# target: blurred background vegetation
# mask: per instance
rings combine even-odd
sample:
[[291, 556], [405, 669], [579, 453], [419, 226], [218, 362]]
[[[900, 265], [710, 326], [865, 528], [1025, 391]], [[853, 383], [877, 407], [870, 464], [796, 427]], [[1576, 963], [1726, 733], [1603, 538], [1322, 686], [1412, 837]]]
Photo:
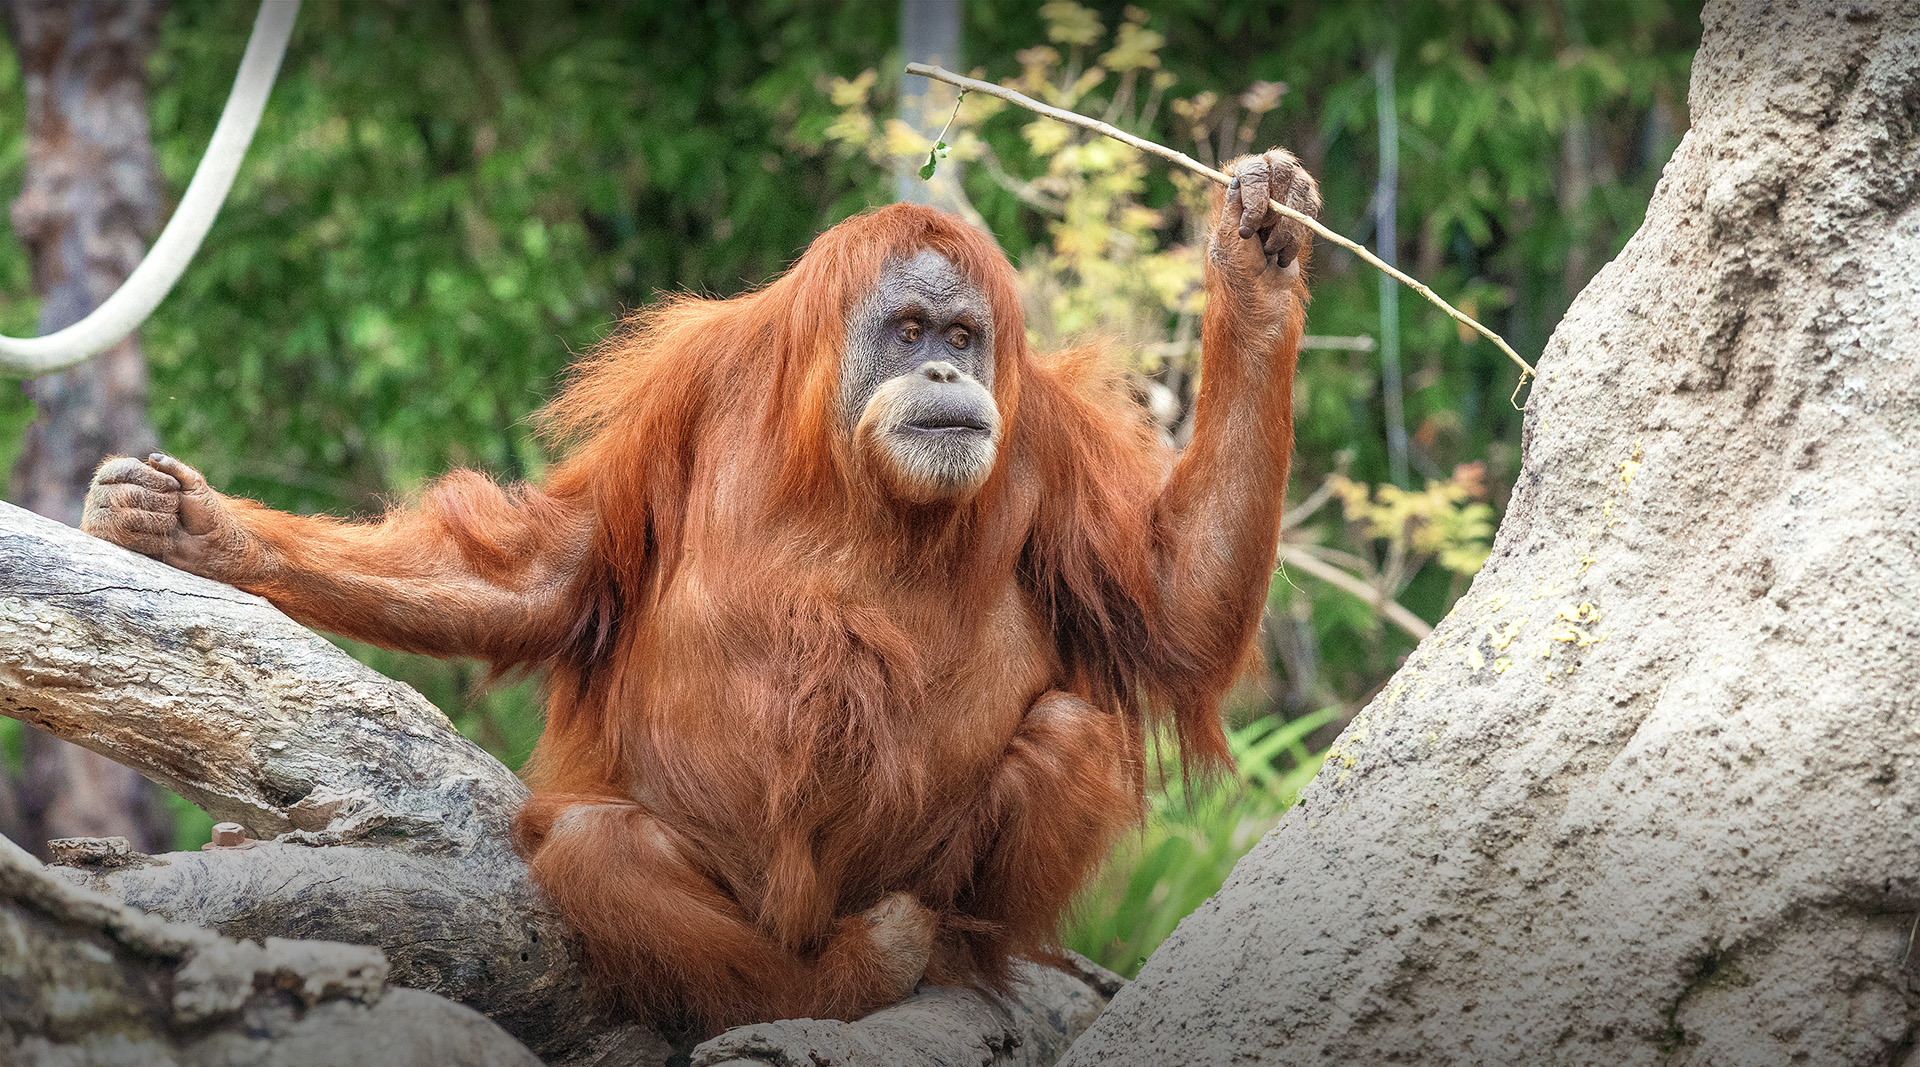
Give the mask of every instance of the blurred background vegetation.
[[[734, 294], [771, 278], [835, 220], [892, 199], [895, 162], [925, 159], [927, 140], [893, 118], [902, 86], [897, 4], [876, 0], [605, 4], [307, 0], [270, 107], [232, 195], [192, 269], [142, 332], [153, 380], [149, 414], [163, 442], [225, 490], [299, 512], [374, 513], [451, 466], [475, 466], [503, 479], [538, 478], [547, 459], [527, 422], [571, 359], [664, 291]], [[1632, 233], [1686, 122], [1686, 79], [1700, 29], [1696, 0], [1409, 0], [1387, 3], [1172, 0], [1138, 5], [967, 1], [962, 39], [967, 68], [1213, 161], [1278, 143], [1298, 153], [1322, 182], [1327, 225], [1372, 247], [1380, 219], [1381, 119], [1392, 119], [1398, 179], [1388, 199], [1398, 262], [1533, 358], [1575, 294]], [[1292, 513], [1261, 639], [1265, 667], [1227, 708], [1241, 780], [1165, 796], [1084, 904], [1069, 943], [1127, 974], [1226, 874], [1312, 775], [1332, 731], [1369, 698], [1476, 571], [1518, 470], [1520, 415], [1508, 402], [1517, 374], [1502, 356], [1414, 297], [1398, 302], [1399, 389], [1381, 367], [1382, 301], [1374, 272], [1326, 246], [1315, 256], [1309, 332], [1332, 340], [1301, 355]], [[1142, 400], [1177, 442], [1191, 393], [1202, 191], [1157, 162], [973, 97], [948, 136], [954, 203], [988, 227], [1022, 270], [1033, 332], [1046, 343], [1104, 334], [1134, 369]], [[173, 0], [149, 69], [152, 131], [169, 195], [178, 197], [205, 148], [250, 29], [253, 4]], [[540, 729], [537, 682], [487, 689], [484, 668], [352, 647], [353, 654], [416, 686], [509, 765], [523, 761]], [[21, 76], [11, 48], [0, 48], [0, 199], [17, 196], [24, 162]], [[23, 249], [0, 240], [0, 333], [33, 334], [36, 309]], [[11, 382], [0, 388], [0, 461], [11, 466], [32, 407]], [[1404, 414], [1404, 484], [1385, 429], [1395, 391]], [[182, 810], [181, 843], [205, 841], [205, 817]]]

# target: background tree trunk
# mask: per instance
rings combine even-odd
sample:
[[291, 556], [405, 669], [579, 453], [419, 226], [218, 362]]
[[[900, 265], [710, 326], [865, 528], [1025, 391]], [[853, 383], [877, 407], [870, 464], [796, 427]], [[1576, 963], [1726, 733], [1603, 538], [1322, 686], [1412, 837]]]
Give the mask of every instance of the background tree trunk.
[[[961, 70], [963, 13], [960, 0], [899, 0], [900, 44], [904, 62], [926, 62]], [[898, 116], [930, 139], [937, 137], [952, 106], [952, 94], [938, 92], [932, 80], [909, 77], [903, 78]], [[938, 205], [935, 186], [919, 176], [920, 161], [896, 162], [894, 169], [895, 196], [899, 201]], [[958, 188], [959, 160], [944, 161], [939, 169], [951, 171], [951, 184]], [[936, 179], [947, 182], [936, 170]]]
[[1071, 1064], [1377, 1063], [1911, 1064], [1920, 1009], [1920, 725], [1920, 39], [1920, 4], [1741, 2], [1710, 5], [1692, 77], [1692, 121], [1637, 234], [1583, 292], [1547, 347], [1526, 413], [1524, 470], [1490, 560], [1467, 595], [1340, 739], [1317, 782], [1211, 902], [1187, 920], [1067, 1057]]
[[[27, 101], [27, 161], [22, 192], [10, 210], [14, 232], [29, 251], [35, 288], [43, 301], [38, 327], [44, 335], [82, 319], [116, 290], [143, 258], [147, 238], [160, 227], [163, 195], [147, 122], [145, 71], [165, 4], [159, 0], [0, 0], [8, 32], [18, 53]], [[77, 368], [24, 383], [37, 409], [12, 476], [11, 500], [41, 514], [75, 526], [92, 471], [107, 455], [146, 453], [159, 445], [146, 419], [147, 371], [136, 334]], [[151, 852], [171, 844], [173, 820], [161, 794], [135, 772], [31, 729], [25, 736], [25, 764], [9, 831], [37, 851], [49, 837], [120, 835]]]

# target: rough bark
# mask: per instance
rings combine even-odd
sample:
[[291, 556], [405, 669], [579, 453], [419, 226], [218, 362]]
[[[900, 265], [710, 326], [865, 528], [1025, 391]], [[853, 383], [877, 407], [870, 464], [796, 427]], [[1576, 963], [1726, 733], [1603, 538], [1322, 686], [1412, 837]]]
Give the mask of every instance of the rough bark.
[[1065, 1060], [1070, 1063], [1912, 1064], [1920, 1009], [1920, 831], [1920, 205], [1920, 5], [1763, 1], [1712, 4], [1691, 85], [1694, 125], [1668, 166], [1641, 230], [1583, 292], [1547, 347], [1526, 413], [1524, 469], [1490, 561], [1465, 597], [1340, 740], [1320, 779], [1211, 902], [1187, 920]]
[[432, 994], [387, 986], [388, 963], [378, 950], [353, 945], [268, 939], [262, 943], [238, 942], [186, 925], [157, 920], [104, 896], [64, 883], [11, 842], [0, 838], [0, 1044], [0, 1062], [21, 1067], [143, 1067], [160, 1064], [194, 1067], [250, 1063], [313, 1067], [350, 1063], [419, 1067], [538, 1067], [538, 1059], [484, 1016]]
[[[253, 595], [174, 570], [16, 508], [0, 504], [0, 710], [137, 769], [264, 841], [249, 847], [145, 857], [95, 842], [62, 848], [78, 866], [55, 869], [90, 888], [156, 914], [238, 938], [314, 938], [376, 947], [396, 984], [432, 991], [482, 1011], [550, 1063], [653, 1066], [689, 1052], [702, 1062], [805, 1063], [806, 1048], [843, 1064], [1047, 1064], [1092, 1021], [1116, 986], [1090, 963], [1079, 976], [1031, 966], [1013, 998], [937, 989], [855, 1023], [777, 1023], [737, 1030], [695, 1050], [596, 1012], [579, 978], [574, 944], [506, 841], [507, 824], [527, 794], [523, 785], [412, 690], [365, 668]], [[12, 1009], [0, 994], [0, 1024]]]
[[[19, 57], [26, 98], [27, 156], [23, 186], [9, 213], [14, 233], [28, 250], [35, 291], [42, 299], [38, 330], [49, 334], [77, 322], [119, 288], [139, 262], [161, 219], [163, 193], [147, 121], [145, 71], [165, 5], [161, 0], [3, 0], [0, 11]], [[37, 409], [12, 475], [11, 500], [39, 513], [76, 526], [93, 468], [104, 455], [150, 452], [159, 442], [146, 420], [147, 372], [136, 334], [80, 367], [23, 384]], [[170, 841], [172, 820], [158, 791], [124, 767], [31, 730], [25, 741], [25, 773], [19, 785], [18, 830], [29, 842], [70, 835], [127, 835], [143, 848], [160, 848]]]

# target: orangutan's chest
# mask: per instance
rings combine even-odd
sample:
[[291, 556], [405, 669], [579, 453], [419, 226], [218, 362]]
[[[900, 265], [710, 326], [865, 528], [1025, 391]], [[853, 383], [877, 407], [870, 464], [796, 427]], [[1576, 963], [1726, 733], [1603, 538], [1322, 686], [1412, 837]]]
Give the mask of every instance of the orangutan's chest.
[[950, 749], [1001, 748], [1032, 701], [1054, 683], [1054, 647], [1032, 598], [1008, 575], [984, 588], [944, 587], [936, 576], [923, 587], [893, 583], [827, 582], [790, 574], [780, 581], [705, 568], [687, 573], [665, 590], [645, 631], [658, 672], [648, 689], [671, 700], [672, 707], [654, 707], [661, 726], [699, 723], [701, 731], [724, 730], [743, 744], [780, 744], [796, 731], [913, 746], [935, 759]]

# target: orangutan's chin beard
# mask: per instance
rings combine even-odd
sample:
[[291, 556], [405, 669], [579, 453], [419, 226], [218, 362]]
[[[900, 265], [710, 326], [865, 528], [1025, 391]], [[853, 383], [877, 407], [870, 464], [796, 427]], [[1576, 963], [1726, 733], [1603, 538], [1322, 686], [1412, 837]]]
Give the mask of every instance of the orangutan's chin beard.
[[890, 496], [909, 504], [961, 503], [973, 496], [986, 482], [996, 462], [1001, 422], [991, 394], [975, 380], [964, 375], [956, 382], [931, 384], [919, 374], [906, 374], [884, 383], [873, 395], [855, 429], [856, 450]]

